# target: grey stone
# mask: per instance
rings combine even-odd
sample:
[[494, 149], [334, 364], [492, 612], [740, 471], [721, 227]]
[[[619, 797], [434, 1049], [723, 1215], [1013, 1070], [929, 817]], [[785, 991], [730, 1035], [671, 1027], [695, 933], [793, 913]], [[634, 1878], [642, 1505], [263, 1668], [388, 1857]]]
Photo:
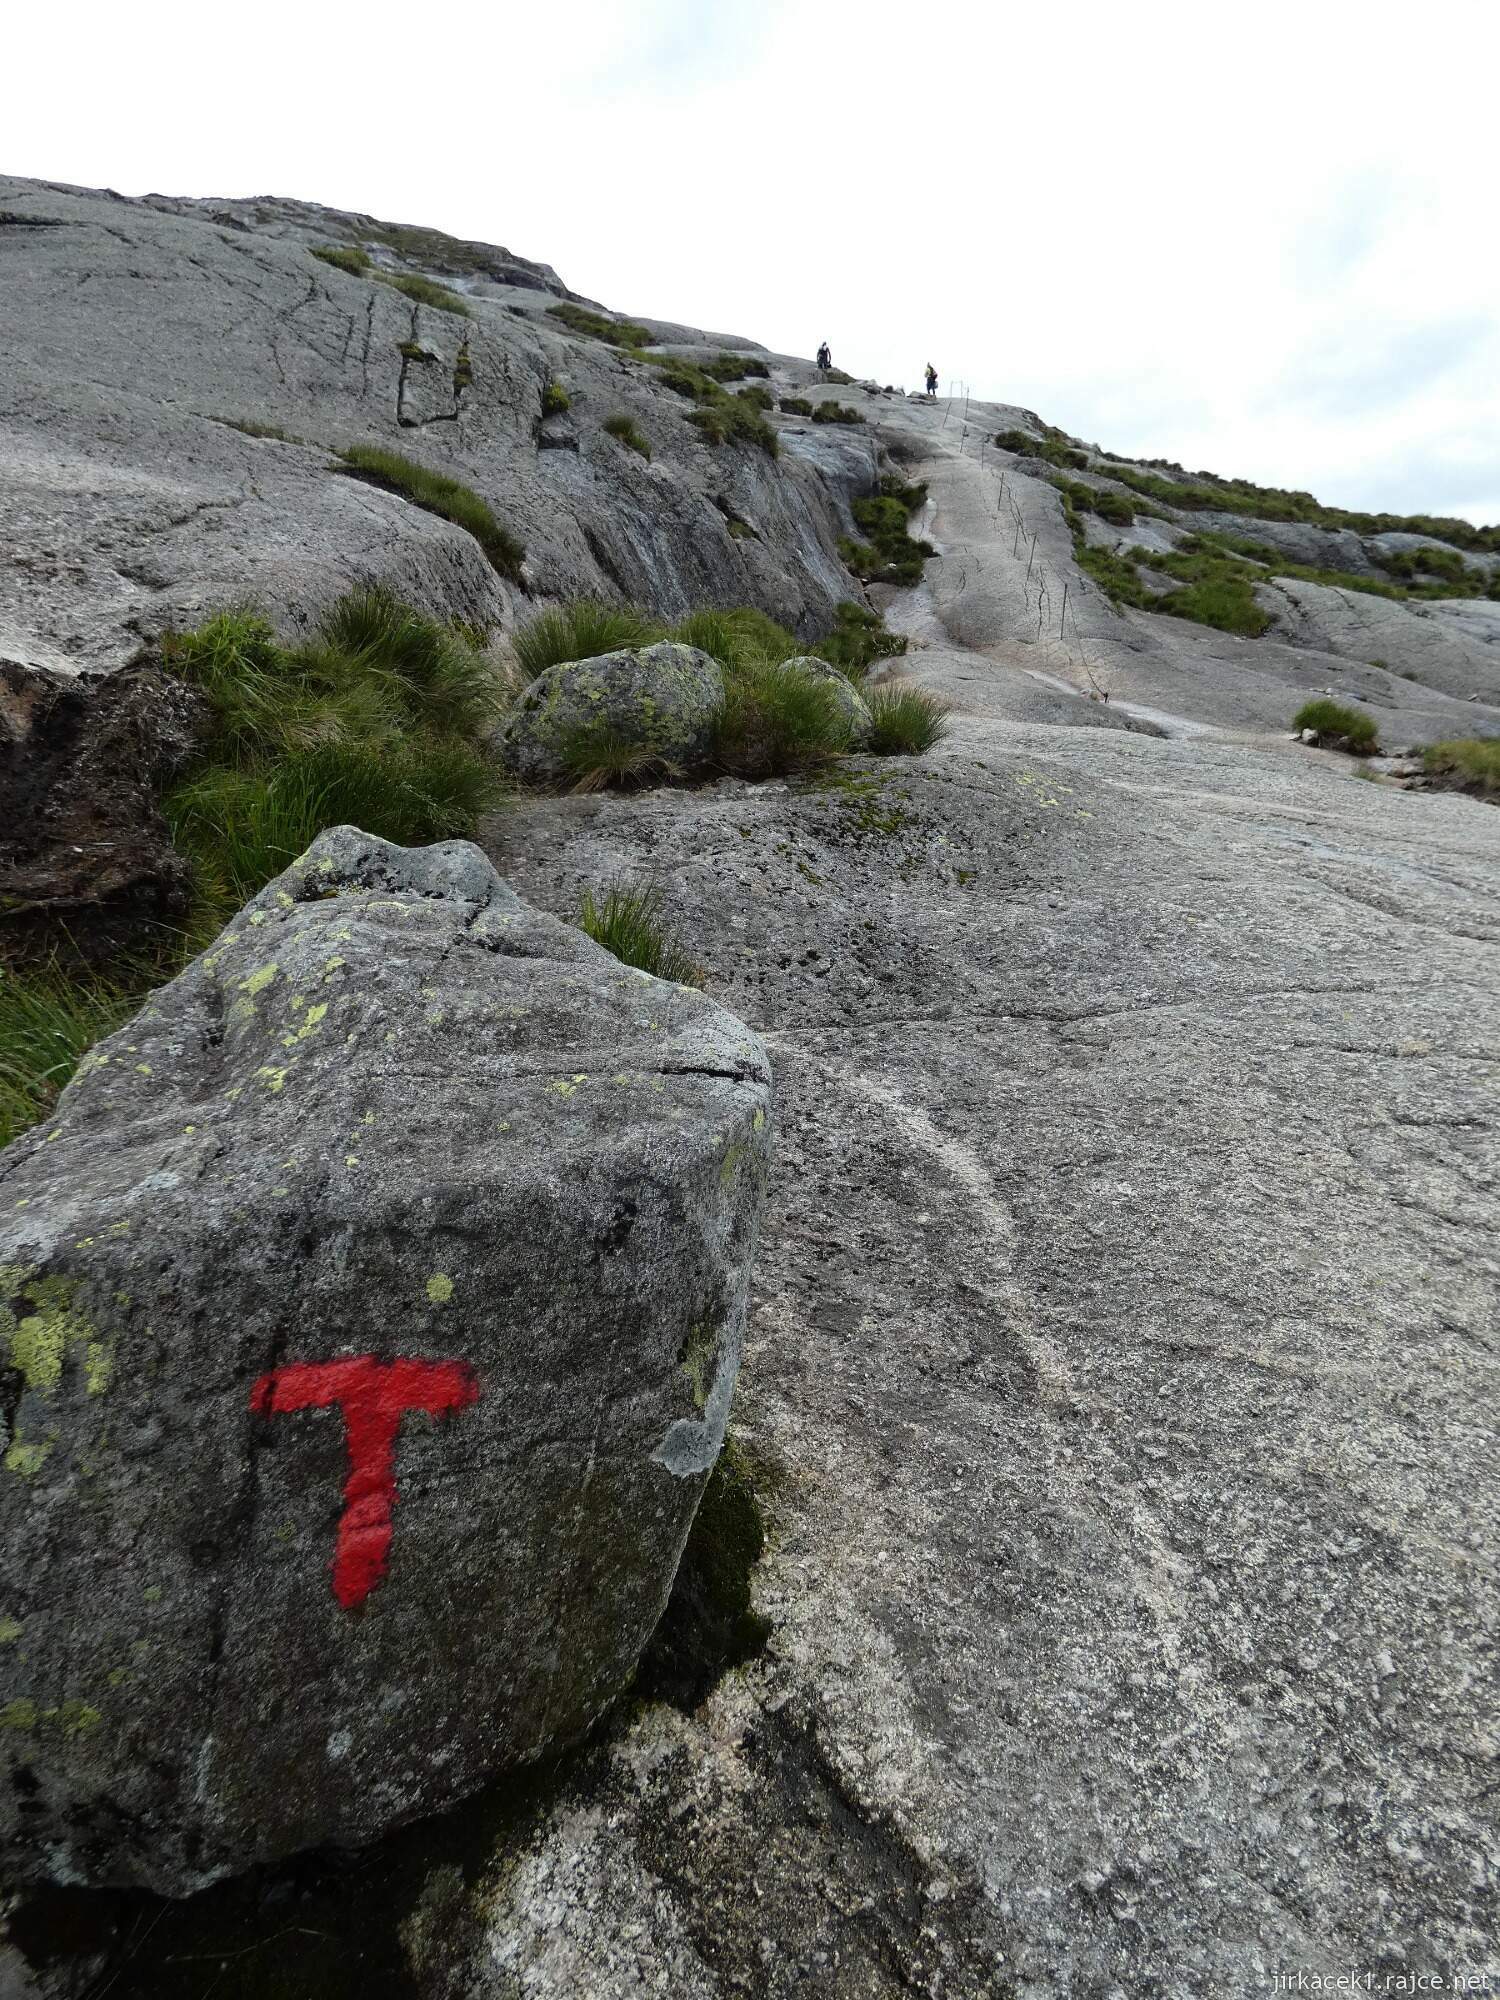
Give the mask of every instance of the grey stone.
[[840, 711], [850, 724], [852, 748], [863, 748], [868, 744], [872, 725], [870, 711], [862, 695], [846, 675], [830, 663], [816, 656], [797, 656], [789, 661], [788, 665], [828, 686], [834, 694]]
[[[0, 1155], [0, 1330], [8, 1346], [0, 1498], [4, 1782], [0, 1818], [11, 1873], [184, 1892], [227, 1872], [319, 1842], [362, 1842], [580, 1734], [626, 1682], [659, 1614], [725, 1421], [734, 1384], [768, 1140], [769, 1074], [761, 1043], [708, 998], [639, 973], [515, 896], [467, 843], [407, 852], [344, 828], [323, 836], [132, 1022], [89, 1057], [48, 1123]], [[380, 1498], [380, 1452], [398, 1485]]]
[[724, 694], [723, 671], [706, 652], [666, 640], [641, 649], [627, 649], [549, 667], [523, 691], [506, 722], [499, 740], [501, 761], [513, 774], [533, 782], [558, 782], [572, 773], [564, 752], [595, 731], [616, 734], [626, 742], [657, 754], [665, 765], [687, 772], [702, 765], [712, 744], [712, 727]]

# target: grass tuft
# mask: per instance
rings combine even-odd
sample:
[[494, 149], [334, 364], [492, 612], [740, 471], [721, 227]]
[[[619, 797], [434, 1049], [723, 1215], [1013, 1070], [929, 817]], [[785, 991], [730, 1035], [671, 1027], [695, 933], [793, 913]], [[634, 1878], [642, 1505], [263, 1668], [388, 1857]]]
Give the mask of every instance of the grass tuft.
[[640, 455], [649, 462], [653, 455], [649, 441], [629, 414], [621, 412], [611, 415], [603, 425], [604, 431]]
[[801, 671], [792, 662], [746, 658], [726, 677], [725, 694], [714, 725], [714, 760], [729, 774], [753, 780], [816, 768], [848, 750], [852, 733], [852, 721], [840, 706], [835, 688], [825, 679]]
[[362, 276], [370, 272], [372, 261], [367, 252], [358, 246], [352, 245], [322, 245], [311, 248], [311, 255], [321, 261], [354, 276]]
[[701, 987], [702, 975], [662, 917], [663, 896], [655, 885], [636, 890], [615, 884], [598, 896], [592, 888], [585, 887], [580, 898], [579, 928], [626, 965], [682, 985]]
[[821, 424], [863, 425], [865, 421], [863, 414], [854, 408], [841, 405], [833, 401], [823, 401], [814, 406], [812, 412], [812, 422]]
[[487, 502], [472, 489], [448, 475], [438, 473], [389, 448], [357, 444], [338, 454], [354, 474], [468, 530], [478, 541], [496, 570], [509, 580], [521, 583], [525, 546], [501, 525]]
[[627, 349], [637, 349], [650, 345], [652, 337], [648, 329], [636, 323], [609, 318], [569, 302], [564, 302], [548, 308], [548, 314], [579, 335], [599, 340], [606, 344]]
[[1425, 747], [1422, 752], [1424, 769], [1429, 776], [1462, 789], [1472, 790], [1484, 796], [1500, 798], [1500, 738], [1447, 739]]
[[662, 625], [648, 613], [632, 605], [613, 605], [590, 599], [581, 599], [543, 611], [519, 628], [514, 637], [515, 651], [528, 682], [555, 665], [651, 644], [665, 635]]
[[905, 636], [888, 632], [879, 615], [859, 604], [845, 599], [836, 606], [834, 630], [807, 650], [826, 660], [857, 682], [878, 659], [905, 654], [908, 642]]
[[1297, 711], [1292, 723], [1294, 731], [1312, 730], [1331, 747], [1342, 747], [1356, 755], [1367, 755], [1378, 751], [1378, 731], [1374, 718], [1364, 711], [1321, 696], [1307, 702]]
[[48, 1114], [88, 1048], [123, 1025], [141, 1004], [144, 991], [116, 979], [66, 970], [56, 961], [23, 975], [0, 970], [0, 1149]]
[[545, 385], [541, 394], [541, 415], [544, 419], [567, 412], [571, 406], [571, 400], [562, 383], [553, 377]]
[[947, 732], [948, 703], [922, 689], [900, 685], [875, 689], [867, 698], [872, 720], [870, 750], [877, 755], [916, 755], [931, 749]]
[[466, 301], [446, 287], [420, 275], [377, 271], [370, 273], [377, 281], [390, 287], [417, 303], [467, 318], [472, 318], [471, 310]]

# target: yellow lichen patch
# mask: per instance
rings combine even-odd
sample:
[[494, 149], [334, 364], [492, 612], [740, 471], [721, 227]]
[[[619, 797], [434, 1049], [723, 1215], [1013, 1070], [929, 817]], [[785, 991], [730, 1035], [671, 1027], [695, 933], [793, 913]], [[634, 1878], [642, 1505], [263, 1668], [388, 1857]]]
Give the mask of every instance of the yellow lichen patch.
[[346, 1155], [344, 1164], [346, 1168], [353, 1169], [359, 1165], [359, 1155]]
[[269, 962], [253, 970], [246, 978], [239, 983], [239, 989], [253, 999], [273, 983], [278, 974], [278, 965], [274, 962]]
[[135, 1067], [136, 1073], [149, 1077], [153, 1074], [152, 1066], [142, 1063], [138, 1063]]
[[36, 1729], [40, 1714], [34, 1702], [24, 1698], [7, 1701], [0, 1709], [0, 1728], [24, 1730]]
[[248, 921], [252, 927], [260, 927], [268, 921], [267, 913], [261, 910], [253, 910], [248, 915]]
[[61, 1380], [65, 1356], [72, 1347], [83, 1346], [87, 1355], [107, 1351], [92, 1323], [72, 1306], [79, 1281], [55, 1276], [37, 1279], [12, 1267], [0, 1273], [0, 1287], [13, 1298], [28, 1297], [33, 1309], [24, 1315], [0, 1308], [0, 1330], [7, 1332], [10, 1363], [21, 1375], [26, 1388], [48, 1398]]
[[754, 1130], [758, 1132], [764, 1128], [766, 1122], [764, 1110], [758, 1107], [753, 1116], [752, 1125]]
[[280, 1067], [266, 1065], [256, 1069], [256, 1077], [263, 1080], [264, 1087], [273, 1094], [278, 1094], [283, 1090], [290, 1066]]
[[13, 1644], [21, 1637], [24, 1628], [20, 1620], [8, 1616], [0, 1616], [0, 1645]]
[[87, 1393], [91, 1396], [101, 1395], [107, 1390], [113, 1373], [113, 1355], [111, 1349], [102, 1341], [92, 1340], [87, 1343], [85, 1350], [85, 1380]]
[[54, 1708], [40, 1709], [34, 1701], [22, 1698], [10, 1701], [0, 1708], [0, 1727], [30, 1731], [45, 1726], [54, 1726], [70, 1736], [88, 1733], [100, 1726], [103, 1718], [98, 1710], [79, 1700], [69, 1700]]
[[56, 1444], [55, 1434], [50, 1434], [39, 1443], [28, 1443], [16, 1434], [7, 1450], [4, 1462], [6, 1469], [27, 1480], [35, 1478]]
[[443, 1273], [435, 1273], [427, 1278], [425, 1290], [428, 1300], [435, 1304], [447, 1303], [451, 1298], [454, 1288], [452, 1278]]

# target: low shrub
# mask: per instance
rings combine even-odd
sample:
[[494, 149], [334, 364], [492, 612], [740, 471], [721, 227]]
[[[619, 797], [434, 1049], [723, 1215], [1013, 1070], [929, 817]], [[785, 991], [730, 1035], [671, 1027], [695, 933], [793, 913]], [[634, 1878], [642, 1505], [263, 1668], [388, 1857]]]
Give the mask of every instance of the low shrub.
[[659, 887], [631, 888], [615, 884], [599, 895], [589, 886], [581, 892], [578, 927], [625, 964], [666, 980], [695, 987], [702, 986], [702, 975], [663, 918], [663, 898]]
[[1254, 587], [1264, 574], [1238, 557], [1226, 555], [1197, 537], [1190, 538], [1170, 554], [1133, 548], [1132, 557], [1181, 582], [1184, 587], [1152, 601], [1150, 609], [1244, 636], [1260, 636], [1273, 621], [1254, 596]]
[[784, 414], [807, 417], [812, 414], [813, 404], [806, 398], [792, 396], [780, 399], [779, 410]]
[[792, 661], [744, 660], [726, 679], [725, 696], [715, 722], [714, 759], [729, 774], [753, 780], [815, 768], [848, 750], [853, 727], [849, 717], [840, 707], [835, 687], [824, 678], [799, 670]]
[[372, 261], [368, 253], [358, 246], [352, 245], [319, 245], [311, 248], [311, 255], [321, 261], [354, 276], [361, 276], [370, 272]]
[[631, 417], [626, 413], [617, 413], [610, 416], [603, 425], [604, 431], [650, 462], [652, 455], [650, 443]]
[[650, 344], [652, 337], [648, 329], [636, 323], [609, 318], [568, 301], [548, 308], [548, 315], [564, 324], [574, 333], [625, 349], [638, 349]]
[[765, 412], [772, 410], [775, 406], [775, 400], [769, 392], [756, 384], [736, 391], [736, 400], [750, 405], [754, 409]]
[[630, 605], [614, 605], [591, 599], [580, 599], [542, 611], [516, 631], [513, 643], [522, 670], [529, 682], [554, 665], [651, 644], [665, 635], [661, 623], [645, 611]]
[[525, 546], [502, 526], [485, 500], [466, 485], [383, 446], [355, 445], [338, 454], [352, 473], [468, 530], [480, 544], [496, 570], [511, 581], [521, 583]]
[[543, 419], [565, 413], [571, 408], [571, 400], [562, 383], [553, 377], [544, 385], [541, 395], [541, 415]]
[[860, 604], [846, 600], [837, 605], [833, 630], [809, 648], [809, 652], [826, 660], [857, 682], [878, 659], [904, 654], [908, 644], [906, 637], [888, 631], [879, 615]]
[[139, 1008], [150, 980], [144, 978], [137, 984], [67, 969], [56, 961], [26, 974], [0, 971], [0, 1149], [48, 1114], [87, 1049], [119, 1027]]
[[943, 737], [947, 729], [948, 704], [924, 690], [908, 686], [894, 686], [874, 689], [867, 698], [872, 720], [871, 753], [879, 755], [912, 755], [924, 753]]
[[1292, 726], [1295, 731], [1311, 730], [1331, 747], [1343, 747], [1355, 754], [1366, 755], [1378, 750], [1378, 731], [1374, 718], [1364, 711], [1320, 696], [1305, 703], [1294, 716]]
[[1471, 790], [1484, 796], [1500, 798], [1500, 738], [1448, 739], [1425, 747], [1421, 753], [1425, 772], [1431, 777], [1460, 789]]
[[814, 406], [812, 412], [812, 422], [822, 424], [862, 425], [865, 421], [863, 414], [857, 410], [831, 401], [823, 401]]

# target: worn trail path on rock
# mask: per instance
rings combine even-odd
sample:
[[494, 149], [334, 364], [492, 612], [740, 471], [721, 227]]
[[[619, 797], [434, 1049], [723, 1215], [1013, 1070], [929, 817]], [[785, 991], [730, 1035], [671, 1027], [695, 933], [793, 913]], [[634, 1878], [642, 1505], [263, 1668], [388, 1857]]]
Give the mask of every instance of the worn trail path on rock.
[[911, 655], [912, 672], [963, 704], [938, 752], [816, 785], [545, 802], [496, 825], [492, 851], [523, 893], [565, 912], [585, 880], [656, 880], [709, 984], [771, 1043], [780, 1141], [736, 1420], [763, 1470], [773, 1531], [756, 1592], [775, 1625], [768, 1655], [689, 1720], [651, 1712], [626, 1731], [495, 1891], [488, 1936], [520, 1992], [735, 1992], [863, 1994], [1256, 1994], [1276, 1969], [1482, 1966], [1493, 1944], [1494, 1686], [1496, 1463], [1484, 1424], [1496, 1390], [1496, 1084], [1500, 1079], [1500, 815], [1471, 801], [1356, 784], [1344, 766], [1233, 741], [1285, 698], [1281, 682], [1221, 657], [1218, 635], [1175, 631], [1145, 660], [1097, 641], [1112, 684], [1214, 728], [1170, 741], [1122, 729], [1014, 669], [1013, 584], [972, 533], [965, 589], [947, 582], [980, 472], [949, 453], [929, 463], [948, 558], [930, 586], [946, 638]]

